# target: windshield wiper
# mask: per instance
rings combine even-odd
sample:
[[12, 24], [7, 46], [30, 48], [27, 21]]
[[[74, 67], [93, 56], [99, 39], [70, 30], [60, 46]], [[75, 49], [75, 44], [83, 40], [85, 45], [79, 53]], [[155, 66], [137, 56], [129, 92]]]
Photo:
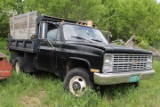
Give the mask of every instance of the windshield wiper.
[[95, 39], [90, 39], [97, 42], [102, 42], [103, 43], [101, 40]]
[[85, 40], [92, 43], [93, 42], [89, 40], [78, 36], [70, 36], [73, 38], [82, 39], [80, 40]]

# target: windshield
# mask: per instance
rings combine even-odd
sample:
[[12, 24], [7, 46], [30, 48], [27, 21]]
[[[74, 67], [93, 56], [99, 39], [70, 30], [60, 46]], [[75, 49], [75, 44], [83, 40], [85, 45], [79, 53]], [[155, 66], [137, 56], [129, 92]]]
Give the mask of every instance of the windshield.
[[108, 44], [107, 40], [106, 40], [100, 31], [91, 27], [80, 26], [76, 25], [64, 25], [63, 27], [63, 31], [65, 40], [75, 40], [73, 41], [77, 40], [81, 40], [82, 42], [82, 40], [88, 42], [96, 42]]

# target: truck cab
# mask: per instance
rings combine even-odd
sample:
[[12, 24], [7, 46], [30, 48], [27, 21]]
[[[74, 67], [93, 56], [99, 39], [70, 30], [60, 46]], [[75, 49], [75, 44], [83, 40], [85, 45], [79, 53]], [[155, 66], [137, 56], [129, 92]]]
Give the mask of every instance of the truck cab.
[[[152, 68], [152, 53], [145, 50], [131, 48], [119, 46], [114, 46], [109, 44], [103, 35], [100, 30], [97, 29], [95, 25], [90, 25], [86, 22], [79, 21], [75, 21], [59, 18], [49, 16], [45, 15], [37, 16], [34, 20], [34, 15], [31, 19], [30, 17], [36, 13], [27, 13], [27, 15], [16, 16], [11, 18], [11, 37], [8, 39], [9, 43], [8, 47], [11, 53], [11, 62], [17, 72], [23, 71], [26, 72], [37, 72], [41, 71], [54, 73], [60, 77], [64, 82], [64, 89], [69, 90], [73, 95], [78, 97], [83, 95], [87, 87], [91, 87], [108, 85], [126, 83], [133, 83], [138, 84], [142, 80], [151, 78], [155, 72]], [[25, 32], [18, 28], [14, 28], [16, 27], [15, 18], [16, 20], [24, 17], [28, 17], [29, 21], [28, 22], [27, 27], [29, 27], [35, 22], [34, 26], [35, 30], [33, 34], [30, 33], [31, 29], [27, 28], [27, 33], [24, 37]], [[22, 32], [16, 34], [15, 32]]]

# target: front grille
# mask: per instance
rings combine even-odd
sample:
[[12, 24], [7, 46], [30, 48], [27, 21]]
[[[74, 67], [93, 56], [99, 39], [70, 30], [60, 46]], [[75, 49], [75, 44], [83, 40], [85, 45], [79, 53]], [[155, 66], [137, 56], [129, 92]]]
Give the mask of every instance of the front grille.
[[144, 70], [146, 67], [147, 59], [147, 55], [145, 54], [117, 54], [117, 55], [115, 54], [113, 58], [113, 71], [117, 72], [118, 71], [130, 71], [135, 70], [133, 71]]

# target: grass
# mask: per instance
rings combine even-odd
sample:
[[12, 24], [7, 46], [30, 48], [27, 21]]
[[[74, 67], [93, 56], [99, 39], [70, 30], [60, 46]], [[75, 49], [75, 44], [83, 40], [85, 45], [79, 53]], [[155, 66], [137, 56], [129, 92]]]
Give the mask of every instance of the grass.
[[[30, 75], [28, 74], [22, 73], [16, 74], [13, 70], [13, 75], [9, 78], [0, 82], [0, 107], [159, 107], [160, 103], [160, 83], [159, 79], [160, 75], [160, 62], [155, 61], [153, 67], [156, 71], [156, 73], [153, 78], [149, 80], [145, 80], [140, 82], [140, 86], [138, 88], [134, 88], [133, 86], [124, 85], [112, 86], [108, 86], [105, 92], [105, 96], [101, 98], [100, 94], [96, 93], [91, 90], [87, 91], [86, 95], [81, 98], [76, 98], [73, 96], [68, 92], [64, 91], [63, 86], [63, 82], [60, 81], [60, 79], [53, 75], [47, 73]], [[5, 49], [6, 43], [4, 40], [0, 40], [0, 51], [4, 52], [5, 53], [9, 56], [9, 52]]]

